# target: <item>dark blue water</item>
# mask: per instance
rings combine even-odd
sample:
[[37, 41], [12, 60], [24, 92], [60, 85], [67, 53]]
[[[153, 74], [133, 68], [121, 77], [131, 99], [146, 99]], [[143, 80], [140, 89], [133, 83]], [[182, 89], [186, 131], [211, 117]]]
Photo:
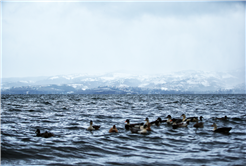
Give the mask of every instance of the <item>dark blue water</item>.
[[[1, 164], [4, 165], [246, 165], [246, 95], [1, 95]], [[186, 114], [186, 116], [204, 116], [204, 128], [195, 129], [193, 126], [195, 122], [190, 123], [188, 127], [175, 129], [165, 123], [160, 126], [151, 126], [152, 131], [145, 135], [137, 134], [133, 134], [129, 131], [126, 131], [124, 127], [126, 119], [130, 119], [132, 123], [137, 122], [143, 122], [147, 116], [151, 122], [159, 117], [163, 119], [168, 115], [180, 118], [181, 114]], [[220, 127], [233, 127], [229, 134], [214, 133], [211, 125], [214, 121]], [[47, 131], [54, 133], [54, 137], [48, 138], [36, 137], [35, 131], [38, 127], [42, 132]], [[100, 130], [91, 132], [86, 130], [89, 125], [89, 120], [93, 120], [95, 125], [101, 125]], [[115, 124], [120, 133], [108, 133], [108, 131]], [[228, 120], [218, 120], [213, 117], [220, 117], [228, 115]]]

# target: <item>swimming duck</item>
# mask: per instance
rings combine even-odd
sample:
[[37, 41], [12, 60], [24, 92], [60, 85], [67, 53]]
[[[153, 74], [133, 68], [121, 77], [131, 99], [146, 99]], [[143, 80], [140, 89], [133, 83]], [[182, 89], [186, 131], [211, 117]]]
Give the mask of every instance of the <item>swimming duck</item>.
[[159, 117], [156, 119], [161, 123], [166, 122], [168, 120], [163, 120]]
[[[146, 125], [146, 130], [151, 131], [151, 127], [150, 129], [151, 123], [149, 121], [148, 117], [146, 117], [145, 121], [147, 122], [143, 125]], [[132, 128], [140, 128], [138, 129], [143, 130], [144, 128], [144, 126], [138, 126], [136, 125]]]
[[40, 130], [38, 129], [37, 128], [36, 132], [35, 132], [37, 137], [43, 137], [44, 135], [44, 133], [40, 133]]
[[[198, 123], [198, 118], [196, 121], [196, 125], [195, 123], [193, 127], [198, 128], [203, 128], [204, 126], [203, 122]], [[201, 122], [203, 117], [201, 116], [200, 116], [200, 117]]]
[[198, 117], [188, 117], [187, 119], [185, 114], [180, 115], [183, 117], [183, 121], [185, 121], [196, 122], [197, 119], [198, 121]]
[[147, 128], [149, 126], [145, 125], [144, 124], [143, 129], [133, 127], [132, 129], [131, 127], [131, 132], [133, 133], [144, 134], [148, 133]]
[[130, 124], [130, 120], [128, 119], [127, 118], [125, 122], [128, 124], [125, 124], [125, 129], [128, 130], [132, 127], [143, 125], [144, 125], [144, 123], [140, 123]]
[[174, 129], [177, 129], [179, 127], [187, 127], [189, 123], [189, 121], [178, 123], [174, 121], [172, 125], [173, 130]]
[[[173, 124], [171, 123], [176, 122], [176, 124], [180, 123], [185, 121], [185, 115], [183, 114], [180, 116], [184, 118], [183, 119], [179, 119], [173, 118], [169, 115], [167, 116], [168, 120], [167, 119], [168, 124]], [[171, 120], [171, 118], [172, 118], [172, 119]]]
[[146, 117], [145, 121], [147, 122], [144, 124], [148, 126], [149, 122], [149, 121], [148, 117]]
[[115, 125], [114, 124], [112, 128], [110, 128], [109, 133], [114, 132], [118, 133], [118, 131]]
[[185, 120], [189, 120], [191, 122], [196, 122], [198, 119], [198, 117], [189, 117]]
[[143, 130], [145, 125], [146, 125], [146, 130], [151, 131], [151, 127], [150, 129], [151, 123], [149, 121], [148, 117], [147, 116], [145, 120], [146, 122], [144, 126], [140, 126], [140, 129]]
[[35, 132], [37, 137], [41, 137], [48, 138], [54, 136], [54, 134], [52, 133], [48, 133], [47, 131], [44, 133], [40, 133], [40, 130], [38, 129], [37, 128], [36, 132]]
[[100, 126], [97, 126], [93, 125], [92, 127], [93, 121], [91, 119], [90, 124], [90, 126], [86, 129], [89, 130], [99, 130]]
[[144, 125], [143, 129], [140, 131], [137, 132], [140, 134], [144, 134], [148, 133], [147, 129], [149, 128], [150, 129], [149, 127], [150, 127], [150, 125], [149, 123], [147, 127], [147, 125]]
[[228, 117], [226, 115], [225, 117], [217, 118], [215, 119], [222, 120], [227, 120]]
[[151, 125], [154, 125], [159, 126], [162, 122], [166, 122], [168, 120], [163, 120], [159, 117], [154, 121], [150, 122]]
[[213, 131], [216, 132], [225, 133], [229, 133], [229, 132], [232, 128], [231, 127], [227, 127], [217, 128], [217, 127], [216, 123], [213, 123], [212, 127], [214, 127]]
[[[151, 124], [149, 122], [146, 128], [147, 131], [151, 131], [151, 127], [150, 129]], [[143, 126], [143, 128], [144, 128], [144, 127]]]
[[47, 130], [44, 134], [44, 137], [47, 138], [54, 136], [54, 134], [52, 133], [48, 133]]
[[169, 115], [165, 118], [168, 118], [166, 122], [168, 123], [166, 124], [172, 124], [173, 123], [171, 115]]
[[182, 122], [187, 121], [188, 120], [189, 121], [191, 120], [186, 119], [186, 115], [184, 114], [182, 114], [181, 117], [183, 117]]
[[146, 126], [146, 130], [151, 131], [150, 125], [151, 127], [151, 125], [149, 121], [149, 118], [145, 118], [147, 119], [143, 120], [147, 122], [144, 124], [144, 126], [136, 125], [132, 127], [131, 126], [131, 130], [135, 131], [136, 129], [136, 131], [141, 130], [145, 129], [144, 128], [145, 124]]

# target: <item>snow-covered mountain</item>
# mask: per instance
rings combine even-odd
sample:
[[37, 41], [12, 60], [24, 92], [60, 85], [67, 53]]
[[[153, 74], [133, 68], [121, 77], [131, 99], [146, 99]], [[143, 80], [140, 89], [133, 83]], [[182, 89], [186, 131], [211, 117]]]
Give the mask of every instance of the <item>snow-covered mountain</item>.
[[[212, 92], [225, 91], [235, 93], [245, 93], [245, 70], [236, 70], [229, 72], [216, 72], [194, 71], [185, 71], [177, 72], [166, 74], [147, 75], [141, 74], [131, 74], [119, 72], [115, 73], [97, 74], [92, 75], [90, 74], [81, 74], [63, 75], [48, 77], [22, 78], [3, 78], [1, 87], [2, 89], [2, 93], [15, 89], [28, 87], [37, 90], [44, 87], [48, 88], [52, 85], [60, 88], [52, 88], [55, 89], [65, 89], [69, 87], [69, 93], [76, 93], [76, 91], [83, 91], [87, 90], [107, 88], [107, 89], [112, 88], [120, 90], [126, 90], [131, 88], [146, 89], [153, 89], [161, 91], [180, 91], [184, 92], [207, 93]], [[128, 91], [127, 93], [132, 93]]]

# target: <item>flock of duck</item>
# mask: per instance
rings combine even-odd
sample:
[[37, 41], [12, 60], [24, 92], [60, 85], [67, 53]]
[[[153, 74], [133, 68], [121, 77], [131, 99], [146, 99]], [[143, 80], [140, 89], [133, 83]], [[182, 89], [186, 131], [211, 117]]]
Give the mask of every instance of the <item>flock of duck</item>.
[[[155, 121], [149, 122], [148, 116], [145, 120], [147, 122], [145, 123], [138, 123], [130, 124], [130, 120], [128, 119], [126, 119], [125, 123], [125, 128], [126, 130], [130, 130], [132, 133], [145, 134], [149, 132], [147, 131], [151, 131], [151, 128], [149, 128], [153, 125], [160, 126], [162, 122], [163, 123], [167, 123], [167, 124], [172, 126], [173, 129], [176, 129], [180, 127], [186, 127], [188, 126], [190, 122], [196, 122], [193, 126], [193, 127], [198, 128], [202, 128], [204, 127], [204, 123], [202, 121], [203, 117], [201, 115], [198, 119], [198, 117], [188, 117], [187, 119], [185, 114], [183, 114], [180, 116], [184, 118], [182, 119], [178, 119], [172, 118], [169, 114], [166, 118], [168, 119], [166, 120], [162, 120], [159, 116]], [[213, 123], [212, 127], [214, 127], [213, 131], [215, 132], [224, 133], [229, 133], [229, 131], [233, 128], [229, 127], [225, 127], [217, 128], [217, 127], [216, 123]], [[41, 137], [48, 138], [53, 136], [55, 135], [46, 131], [45, 133], [40, 133], [40, 131], [38, 128], [36, 131], [36, 136]], [[93, 121], [91, 119], [90, 124], [90, 126], [86, 129], [90, 131], [101, 129], [99, 128], [101, 127], [97, 125], [93, 125]], [[115, 132], [118, 133], [118, 131], [115, 125], [109, 129], [109, 133]], [[221, 118], [217, 118], [215, 119], [223, 120], [227, 120], [227, 116]]]

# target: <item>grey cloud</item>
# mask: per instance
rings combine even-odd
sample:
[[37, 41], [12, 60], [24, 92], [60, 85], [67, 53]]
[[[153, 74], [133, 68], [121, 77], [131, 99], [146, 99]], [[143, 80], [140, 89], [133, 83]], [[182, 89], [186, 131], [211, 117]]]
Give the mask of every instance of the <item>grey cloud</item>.
[[111, 3], [8, 3], [3, 5], [3, 77], [24, 76], [40, 76], [61, 74], [80, 73], [108, 72], [117, 70], [140, 71], [152, 73], [158, 73], [182, 70], [196, 69], [203, 70], [228, 70], [244, 66], [244, 34], [244, 4], [240, 2], [216, 3], [207, 3], [203, 2], [197, 3]]

